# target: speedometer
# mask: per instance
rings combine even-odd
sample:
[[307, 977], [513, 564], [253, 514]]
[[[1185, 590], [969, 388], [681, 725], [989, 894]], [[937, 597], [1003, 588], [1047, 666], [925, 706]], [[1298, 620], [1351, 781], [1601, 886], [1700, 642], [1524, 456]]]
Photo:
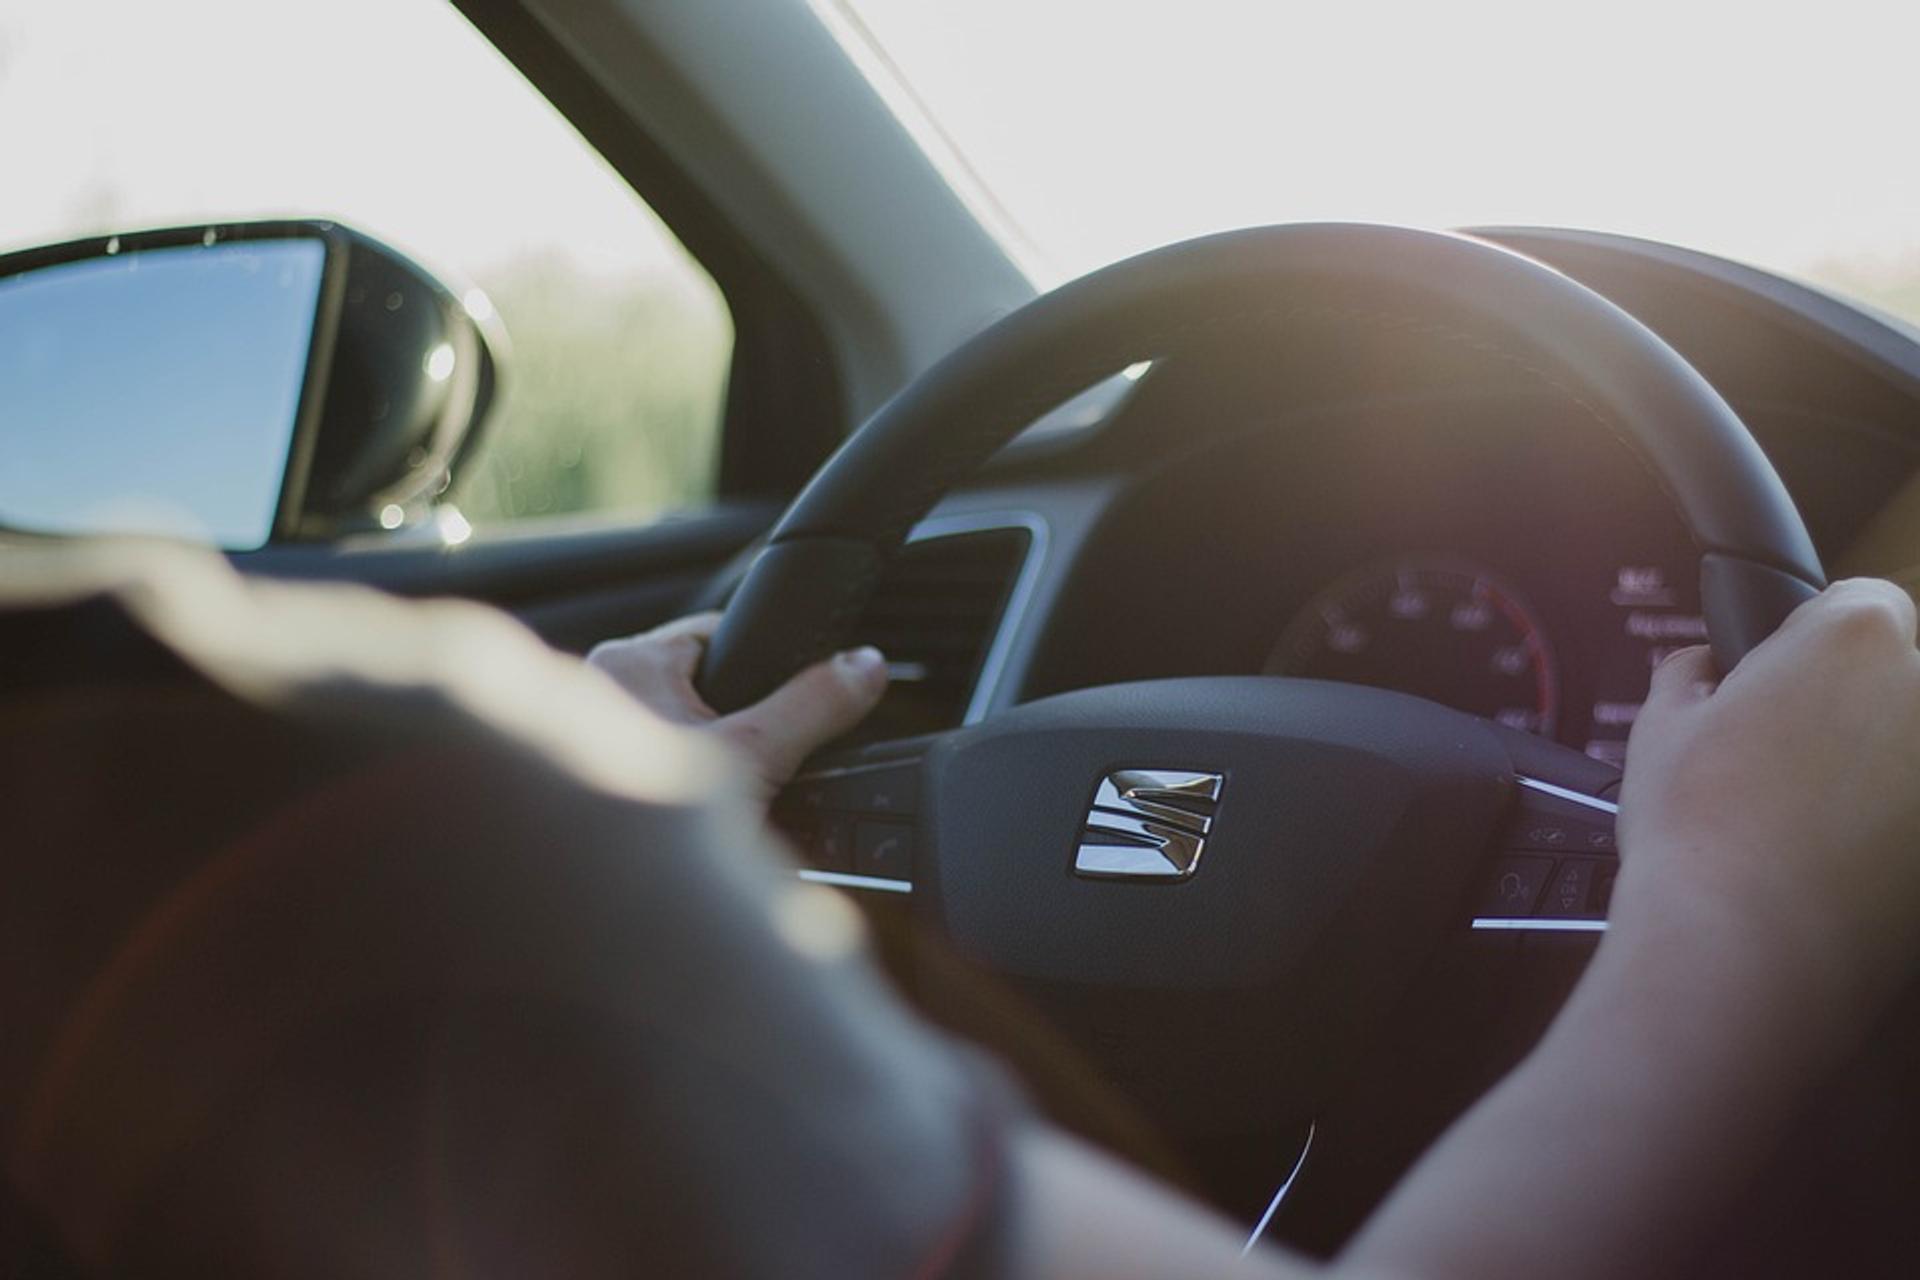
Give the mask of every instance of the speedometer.
[[1520, 729], [1551, 736], [1557, 724], [1559, 699], [1557, 667], [1543, 627], [1518, 593], [1475, 565], [1453, 560], [1407, 560], [1375, 565], [1336, 582], [1309, 601], [1289, 625], [1267, 661], [1266, 672], [1380, 686], [1414, 694]]

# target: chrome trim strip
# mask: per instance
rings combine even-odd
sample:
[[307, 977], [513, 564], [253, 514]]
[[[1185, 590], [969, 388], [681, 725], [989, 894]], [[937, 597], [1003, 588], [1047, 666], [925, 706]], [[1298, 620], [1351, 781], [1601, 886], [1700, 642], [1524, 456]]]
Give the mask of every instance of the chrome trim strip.
[[1619, 806], [1615, 803], [1522, 775], [1516, 775], [1515, 780], [1519, 786], [1609, 814], [1618, 814]]
[[1609, 923], [1603, 919], [1526, 918], [1501, 917], [1477, 917], [1470, 922], [1473, 930], [1566, 932], [1606, 932]]
[[[1087, 822], [1092, 825], [1097, 814], [1134, 821], [1147, 821], [1187, 831], [1195, 835], [1205, 835], [1209, 829], [1211, 819], [1168, 806], [1136, 798], [1122, 806], [1096, 801]], [[1111, 783], [1102, 783], [1104, 791]]]
[[1310, 1121], [1306, 1137], [1291, 1169], [1277, 1190], [1243, 1247], [1241, 1257], [1249, 1254], [1260, 1240], [1276, 1212], [1292, 1190], [1310, 1152], [1317, 1131], [1315, 1125]]
[[1016, 639], [1035, 592], [1050, 539], [1050, 530], [1044, 519], [1034, 512], [1015, 511], [962, 514], [931, 517], [917, 524], [908, 537], [909, 542], [946, 536], [1013, 528], [1025, 529], [1030, 534], [1030, 543], [1000, 617], [997, 629], [983, 660], [962, 720], [963, 726], [981, 722], [994, 708], [996, 695]]
[[909, 894], [914, 890], [910, 881], [859, 875], [807, 868], [801, 868], [797, 874], [804, 881], [847, 889]]
[[1141, 814], [1204, 834], [1209, 830], [1224, 781], [1224, 775], [1210, 771], [1125, 769], [1112, 772], [1102, 780], [1093, 802], [1096, 809], [1125, 814]]
[[1194, 873], [1205, 845], [1202, 837], [1173, 828], [1116, 816], [1100, 822], [1088, 821], [1078, 839], [1073, 870], [1078, 877], [1098, 878], [1183, 881]]

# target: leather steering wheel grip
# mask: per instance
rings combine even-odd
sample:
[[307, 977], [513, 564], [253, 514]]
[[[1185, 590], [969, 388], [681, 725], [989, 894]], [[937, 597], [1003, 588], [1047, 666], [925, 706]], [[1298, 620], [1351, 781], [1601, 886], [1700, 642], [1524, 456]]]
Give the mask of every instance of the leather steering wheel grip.
[[884, 563], [937, 500], [1043, 412], [1130, 363], [1256, 337], [1268, 353], [1292, 334], [1335, 324], [1469, 342], [1555, 384], [1624, 440], [1666, 489], [1702, 553], [1703, 607], [1720, 666], [1726, 670], [1826, 581], [1817, 551], [1781, 480], [1736, 414], [1704, 379], [1657, 335], [1604, 297], [1528, 257], [1468, 236], [1369, 225], [1303, 224], [1226, 232], [1150, 251], [1063, 285], [986, 328], [895, 395], [830, 458], [783, 515], [731, 601], [709, 648], [699, 685], [710, 704], [724, 712], [756, 701], [800, 669], [843, 645]]

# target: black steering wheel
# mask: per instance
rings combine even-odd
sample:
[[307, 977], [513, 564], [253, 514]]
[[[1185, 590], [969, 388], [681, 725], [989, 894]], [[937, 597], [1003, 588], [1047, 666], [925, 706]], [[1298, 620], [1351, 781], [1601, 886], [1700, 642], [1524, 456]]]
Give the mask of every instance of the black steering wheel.
[[[1528, 833], [1552, 829], [1600, 854], [1611, 849], [1611, 818], [1593, 762], [1566, 749], [1397, 692], [1273, 677], [1218, 677], [1103, 687], [1043, 699], [922, 745], [901, 762], [868, 767], [865, 788], [890, 786], [889, 813], [913, 812], [913, 909], [1123, 1062], [1119, 1081], [1186, 1133], [1284, 1125], [1312, 1115], [1445, 930], [1460, 928], [1495, 859], [1530, 849], [1555, 878], [1575, 863], [1528, 844]], [[1717, 660], [1727, 669], [1825, 581], [1811, 538], [1777, 475], [1731, 408], [1671, 347], [1608, 300], [1529, 258], [1467, 237], [1370, 226], [1302, 225], [1222, 234], [1148, 253], [1065, 285], [983, 331], [902, 391], [846, 442], [787, 510], [735, 595], [709, 650], [701, 688], [722, 711], [749, 703], [845, 642], [883, 564], [934, 502], [1043, 411], [1128, 364], [1232, 347], [1263, 360], [1304, 336], [1461, 342], [1549, 381], [1630, 446], [1670, 496], [1700, 549], [1703, 607]], [[1596, 889], [1582, 878], [1564, 902], [1569, 917], [1594, 916]], [[859, 812], [858, 788], [827, 786], [810, 803]], [[1524, 917], [1556, 883], [1509, 910]]]

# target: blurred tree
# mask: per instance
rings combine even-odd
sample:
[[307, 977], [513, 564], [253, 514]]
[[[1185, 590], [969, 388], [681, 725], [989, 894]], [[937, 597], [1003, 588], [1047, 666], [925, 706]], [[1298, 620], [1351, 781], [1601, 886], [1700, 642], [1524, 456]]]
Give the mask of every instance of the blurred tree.
[[1885, 311], [1910, 323], [1920, 324], [1920, 253], [1827, 259], [1814, 265], [1807, 274], [1809, 279]]
[[701, 273], [667, 270], [613, 280], [596, 280], [558, 254], [516, 260], [480, 280], [507, 327], [513, 345], [504, 365], [504, 399], [479, 445], [455, 478], [450, 497], [474, 523], [591, 513], [641, 519], [711, 498], [732, 338], [730, 318], [717, 291]]

